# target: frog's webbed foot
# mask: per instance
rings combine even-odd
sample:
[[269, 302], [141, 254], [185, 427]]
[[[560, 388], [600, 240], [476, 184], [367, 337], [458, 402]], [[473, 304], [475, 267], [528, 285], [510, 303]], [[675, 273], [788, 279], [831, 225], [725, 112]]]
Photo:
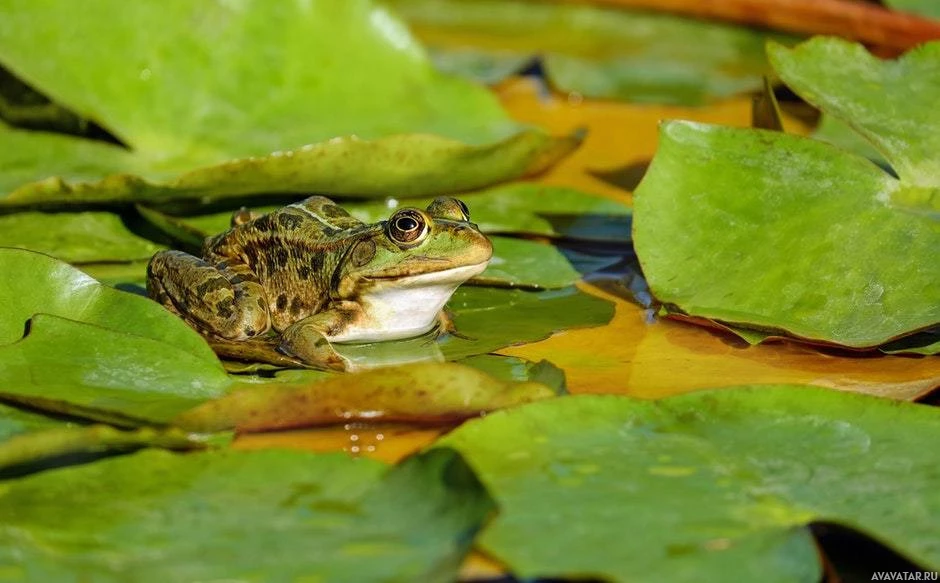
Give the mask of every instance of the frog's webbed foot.
[[342, 372], [351, 369], [351, 364], [349, 360], [337, 353], [325, 336], [325, 332], [329, 327], [334, 317], [330, 312], [323, 312], [299, 321], [288, 327], [282, 334], [278, 351], [291, 357], [297, 358], [305, 363], [318, 368]]
[[148, 266], [148, 292], [150, 296], [203, 332], [229, 340], [243, 340], [263, 334], [270, 328], [270, 318], [263, 288], [259, 284], [238, 273], [238, 266], [224, 264], [216, 266], [196, 257], [180, 251], [162, 251], [153, 256]]

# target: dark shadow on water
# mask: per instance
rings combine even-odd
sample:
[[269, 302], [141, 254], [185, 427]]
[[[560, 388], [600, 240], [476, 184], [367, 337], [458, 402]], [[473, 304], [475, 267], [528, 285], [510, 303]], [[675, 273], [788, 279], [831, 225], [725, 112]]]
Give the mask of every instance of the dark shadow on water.
[[71, 453], [29, 462], [0, 469], [0, 480], [4, 480], [23, 477], [45, 471], [81, 465], [120, 455], [124, 455], [140, 449], [140, 446], [121, 451]]
[[829, 562], [829, 570], [835, 575], [835, 579], [831, 577], [826, 580], [838, 580], [842, 583], [866, 582], [871, 581], [875, 572], [909, 572], [914, 577], [921, 572], [920, 580], [927, 580], [924, 576], [927, 572], [902, 555], [863, 533], [839, 524], [824, 522], [810, 524], [811, 531]]
[[138, 295], [146, 297], [147, 296], [147, 292], [146, 288], [138, 284], [130, 283], [117, 283], [114, 287], [119, 290]]

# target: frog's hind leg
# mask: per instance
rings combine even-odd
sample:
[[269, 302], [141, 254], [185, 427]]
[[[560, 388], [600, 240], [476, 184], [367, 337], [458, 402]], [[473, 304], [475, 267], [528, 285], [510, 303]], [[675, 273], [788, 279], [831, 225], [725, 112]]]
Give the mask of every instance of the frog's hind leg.
[[263, 289], [259, 283], [247, 279], [238, 273], [238, 267], [225, 264], [214, 266], [201, 259], [180, 251], [163, 251], [156, 254], [149, 263], [147, 287], [149, 295], [195, 327], [204, 332], [229, 340], [245, 340], [266, 332], [270, 327], [270, 316]]

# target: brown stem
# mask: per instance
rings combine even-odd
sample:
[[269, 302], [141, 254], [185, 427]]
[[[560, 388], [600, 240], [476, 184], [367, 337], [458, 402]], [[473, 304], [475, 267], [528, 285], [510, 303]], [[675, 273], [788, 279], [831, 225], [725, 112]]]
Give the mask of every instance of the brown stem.
[[823, 34], [840, 36], [874, 46], [882, 55], [895, 55], [929, 40], [940, 39], [940, 22], [901, 12], [889, 10], [877, 5], [848, 0], [586, 0], [590, 3], [626, 8], [639, 8], [758, 26], [803, 35]]

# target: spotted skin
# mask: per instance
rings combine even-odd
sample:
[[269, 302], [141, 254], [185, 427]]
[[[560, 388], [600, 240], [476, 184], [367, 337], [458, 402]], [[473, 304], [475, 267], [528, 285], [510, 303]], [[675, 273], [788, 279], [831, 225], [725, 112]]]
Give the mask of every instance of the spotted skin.
[[334, 350], [330, 342], [347, 338], [392, 339], [433, 327], [442, 314], [426, 314], [417, 303], [430, 295], [438, 299], [484, 267], [493, 252], [489, 242], [470, 221], [465, 204], [449, 197], [437, 199], [424, 211], [409, 208], [396, 211], [388, 220], [368, 225], [356, 219], [326, 197], [315, 196], [260, 217], [244, 208], [234, 213], [230, 230], [206, 239], [200, 258], [178, 251], [157, 252], [148, 266], [148, 294], [209, 338], [225, 340], [227, 346], [252, 339], [280, 337], [279, 351], [311, 366], [342, 370], [348, 365]]

